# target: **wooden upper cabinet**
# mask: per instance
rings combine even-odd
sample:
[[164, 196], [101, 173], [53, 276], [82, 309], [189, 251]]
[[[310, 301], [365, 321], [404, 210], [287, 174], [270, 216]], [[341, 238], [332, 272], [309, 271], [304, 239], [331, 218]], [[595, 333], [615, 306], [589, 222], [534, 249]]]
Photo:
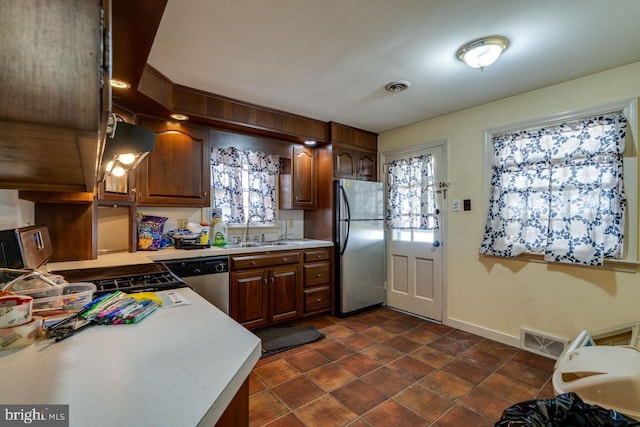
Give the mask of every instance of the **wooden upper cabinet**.
[[309, 147], [294, 145], [292, 148], [291, 169], [291, 173], [280, 173], [280, 209], [315, 209], [317, 206], [317, 162], [315, 150]]
[[137, 205], [142, 206], [184, 206], [205, 207], [210, 205], [210, 153], [208, 131], [202, 128], [186, 125], [175, 125], [165, 122], [142, 118], [140, 125], [155, 132], [156, 138], [154, 149], [140, 165], [135, 173], [138, 177], [137, 184]]
[[93, 192], [104, 141], [106, 122], [111, 100], [109, 82], [111, 74], [110, 48], [110, 0], [78, 0], [56, 1], [21, 0], [0, 2], [3, 35], [0, 39], [0, 149], [3, 154], [0, 164], [0, 188]]
[[315, 208], [316, 202], [316, 159], [314, 150], [307, 147], [293, 147], [292, 168], [293, 181], [292, 185], [293, 191], [293, 203], [294, 207], [303, 208]]
[[377, 180], [377, 153], [360, 151], [359, 150], [357, 160], [356, 179], [362, 180], [375, 181]]
[[344, 178], [373, 181], [377, 181], [377, 134], [335, 123], [331, 123], [330, 128], [331, 134], [330, 138], [333, 146], [334, 164], [334, 176], [337, 178]]
[[356, 179], [356, 153], [354, 149], [342, 147], [335, 144], [334, 149], [334, 176], [338, 178], [345, 178]]

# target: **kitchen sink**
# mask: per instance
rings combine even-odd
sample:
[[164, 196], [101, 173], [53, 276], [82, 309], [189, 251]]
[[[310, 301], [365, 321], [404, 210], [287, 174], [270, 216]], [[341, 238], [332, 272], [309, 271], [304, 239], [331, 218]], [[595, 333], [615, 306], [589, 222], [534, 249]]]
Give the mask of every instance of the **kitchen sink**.
[[277, 246], [282, 246], [297, 245], [297, 242], [287, 241], [267, 241], [265, 242], [244, 242], [229, 244], [225, 245], [224, 248], [232, 249], [239, 248], [264, 247]]

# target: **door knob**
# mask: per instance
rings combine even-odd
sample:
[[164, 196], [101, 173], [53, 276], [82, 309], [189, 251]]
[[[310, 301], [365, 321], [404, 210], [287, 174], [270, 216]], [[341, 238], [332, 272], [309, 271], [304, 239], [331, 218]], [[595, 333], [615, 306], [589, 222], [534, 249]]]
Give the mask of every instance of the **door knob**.
[[440, 246], [440, 242], [437, 240], [435, 240], [432, 244], [433, 247], [438, 247]]

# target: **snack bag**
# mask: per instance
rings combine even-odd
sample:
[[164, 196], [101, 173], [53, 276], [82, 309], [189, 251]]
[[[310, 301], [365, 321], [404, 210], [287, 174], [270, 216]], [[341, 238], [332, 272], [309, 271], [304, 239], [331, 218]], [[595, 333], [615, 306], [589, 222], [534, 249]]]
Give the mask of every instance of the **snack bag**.
[[142, 216], [139, 223], [137, 250], [159, 250], [162, 236], [163, 227], [168, 218], [167, 217], [147, 216]]

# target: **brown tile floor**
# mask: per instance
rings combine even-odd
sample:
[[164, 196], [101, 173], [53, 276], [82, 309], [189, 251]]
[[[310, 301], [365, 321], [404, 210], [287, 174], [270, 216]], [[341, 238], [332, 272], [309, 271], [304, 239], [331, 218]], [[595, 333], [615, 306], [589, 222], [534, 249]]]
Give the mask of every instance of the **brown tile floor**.
[[250, 377], [250, 427], [339, 426], [472, 426], [476, 427], [493, 426], [507, 407], [524, 400], [553, 397], [551, 379], [553, 360], [468, 333], [410, 316], [385, 307], [343, 319], [328, 316], [308, 321], [326, 335], [325, 339], [259, 360]]

